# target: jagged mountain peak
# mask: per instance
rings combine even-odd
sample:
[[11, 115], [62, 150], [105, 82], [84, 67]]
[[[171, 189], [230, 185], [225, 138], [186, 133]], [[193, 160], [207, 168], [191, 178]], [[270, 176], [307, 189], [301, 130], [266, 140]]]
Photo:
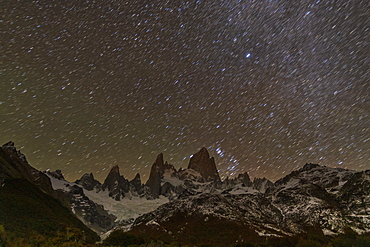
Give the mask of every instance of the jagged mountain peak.
[[204, 153], [209, 155], [209, 153], [207, 149], [208, 148], [203, 147], [197, 152], [200, 153]]
[[221, 181], [220, 177], [217, 170], [215, 163], [214, 158], [210, 158], [208, 151], [205, 147], [203, 147], [195, 154], [191, 157], [189, 162], [188, 169], [192, 169], [200, 173], [203, 178], [208, 182], [209, 181]]
[[80, 178], [83, 179], [94, 179], [94, 177], [92, 173], [86, 173]]
[[92, 173], [85, 173], [81, 178], [75, 181], [75, 183], [80, 185], [87, 190], [91, 191], [92, 190], [97, 187], [98, 187], [99, 191], [101, 187], [101, 183], [95, 179]]
[[141, 182], [141, 177], [139, 173], [137, 173], [135, 177], [129, 182], [133, 184], [140, 185], [141, 186], [142, 185]]
[[108, 189], [109, 193], [109, 196], [113, 198], [118, 201], [125, 197], [130, 198], [133, 196], [140, 196], [138, 197], [144, 196], [146, 192], [142, 183], [141, 182], [140, 174], [137, 174], [134, 179], [130, 181], [120, 174], [119, 167], [117, 166], [113, 166], [103, 184], [101, 187], [103, 190]]
[[120, 169], [121, 168], [117, 165], [116, 165], [112, 166], [112, 167], [107, 176], [107, 178], [109, 177], [113, 177], [117, 179], [117, 178], [122, 177], [124, 180], [125, 178], [123, 174], [121, 174]]
[[121, 177], [119, 167], [120, 166], [116, 165], [112, 167], [105, 180], [103, 184], [105, 185], [111, 181], [117, 180]]

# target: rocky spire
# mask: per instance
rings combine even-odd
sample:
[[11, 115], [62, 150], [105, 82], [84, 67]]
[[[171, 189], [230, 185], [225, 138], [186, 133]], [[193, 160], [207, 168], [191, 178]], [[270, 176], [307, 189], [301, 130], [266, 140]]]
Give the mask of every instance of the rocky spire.
[[120, 175], [118, 164], [112, 167], [112, 168], [104, 182], [102, 187], [105, 189], [107, 188], [109, 192], [109, 195], [115, 199], [115, 200], [119, 200], [122, 198], [120, 197], [125, 197], [125, 192], [126, 194], [129, 190], [129, 183], [127, 179]]
[[188, 169], [192, 169], [200, 173], [201, 175], [207, 182], [212, 181], [220, 181], [220, 177], [216, 168], [215, 162], [213, 156], [211, 159], [208, 152], [206, 148], [203, 147], [202, 149], [191, 157], [189, 162]]
[[157, 157], [151, 169], [150, 175], [148, 180], [146, 184], [150, 189], [151, 193], [156, 196], [158, 196], [160, 193], [161, 187], [160, 183], [164, 172], [164, 164], [163, 155], [161, 152]]
[[164, 162], [163, 153], [160, 153], [157, 157], [155, 163], [156, 164], [160, 166], [163, 166], [164, 164]]
[[121, 175], [120, 174], [118, 165], [116, 165], [112, 167], [109, 173], [104, 181], [103, 186], [104, 188], [108, 188], [108, 190], [112, 190], [111, 189], [114, 185], [115, 182], [120, 180]]

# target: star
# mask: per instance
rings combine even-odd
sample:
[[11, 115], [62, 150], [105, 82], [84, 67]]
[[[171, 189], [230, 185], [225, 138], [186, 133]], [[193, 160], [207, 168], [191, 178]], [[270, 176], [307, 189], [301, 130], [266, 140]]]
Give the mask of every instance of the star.
[[131, 180], [139, 171], [145, 183], [157, 154], [164, 153], [165, 159], [177, 168], [187, 167], [189, 157], [202, 147], [206, 147], [214, 158], [222, 179], [246, 171], [252, 177], [266, 177], [274, 181], [306, 163], [319, 163], [323, 165], [359, 170], [370, 169], [369, 114], [369, 96], [368, 23], [369, 9], [366, 1], [304, 1], [299, 4], [289, 1], [216, 2], [212, 1], [180, 2], [175, 1], [144, 4], [138, 1], [114, 2], [109, 1], [76, 3], [68, 0], [54, 3], [35, 1], [21, 2], [9, 1], [3, 5], [3, 27], [2, 77], [0, 95], [0, 142], [5, 143], [11, 140], [24, 152], [32, 165], [40, 170], [61, 169], [68, 180], [78, 179], [86, 172], [93, 172], [96, 178], [103, 180], [112, 166], [119, 165], [123, 175]]

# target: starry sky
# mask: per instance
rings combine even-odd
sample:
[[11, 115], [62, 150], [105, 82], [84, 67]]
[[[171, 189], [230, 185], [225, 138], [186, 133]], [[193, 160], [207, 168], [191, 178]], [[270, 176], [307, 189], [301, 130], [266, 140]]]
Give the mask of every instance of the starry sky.
[[61, 169], [68, 180], [73, 181], [87, 172], [93, 172], [96, 178], [103, 181], [112, 165], [119, 165], [122, 175], [131, 180], [138, 171], [145, 183], [157, 154], [164, 152], [164, 159], [178, 167], [187, 167], [190, 156], [204, 146], [214, 158], [222, 178], [248, 171], [251, 177], [266, 177], [274, 181], [309, 162], [359, 170], [370, 169], [370, 45], [370, 2], [366, 0], [260, 0], [136, 1], [94, 1], [50, 0], [46, 1], [6, 0], [2, 2], [1, 17], [0, 144], [13, 140], [32, 165], [40, 170]]

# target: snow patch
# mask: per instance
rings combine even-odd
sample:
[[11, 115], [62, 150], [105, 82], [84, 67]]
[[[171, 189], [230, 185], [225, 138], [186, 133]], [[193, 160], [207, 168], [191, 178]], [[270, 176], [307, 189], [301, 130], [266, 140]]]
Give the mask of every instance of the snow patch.
[[324, 228], [325, 229], [322, 229], [324, 235], [333, 236], [331, 235], [336, 235], [338, 234], [328, 229]]
[[[134, 197], [130, 198], [125, 198], [120, 201], [117, 201], [110, 197], [108, 191], [102, 191], [98, 192], [94, 191], [90, 191], [83, 189], [84, 194], [92, 201], [98, 204], [103, 206], [105, 210], [117, 217], [116, 221], [125, 221], [130, 219], [135, 218], [143, 214], [148, 213], [156, 209], [161, 205], [166, 203], [170, 201], [166, 197], [162, 196], [157, 199], [152, 200], [148, 200], [144, 198]], [[47, 174], [50, 179], [54, 190], [60, 190], [67, 191], [71, 190], [67, 187], [76, 185], [82, 187], [75, 183], [69, 182], [62, 180], [57, 179]]]
[[285, 185], [284, 183], [284, 187], [285, 189], [297, 187], [300, 183], [301, 180], [296, 178], [292, 178], [294, 179], [290, 179]]
[[183, 183], [183, 181], [178, 178], [175, 177], [165, 176], [164, 177], [162, 180], [162, 185], [167, 182], [171, 184], [176, 187], [179, 186], [181, 186]]
[[153, 220], [150, 221], [145, 224], [148, 225], [155, 225], [160, 226], [160, 224]]
[[127, 198], [123, 198], [121, 201], [117, 201], [110, 197], [108, 191], [101, 191], [97, 193], [94, 191], [88, 191], [84, 189], [84, 192], [87, 197], [94, 202], [103, 206], [105, 210], [117, 217], [117, 221], [130, 220], [128, 219], [136, 218], [141, 215], [152, 211], [156, 209], [161, 205], [167, 203], [169, 200], [165, 197], [161, 196], [157, 199], [151, 200], [144, 199], [146, 198], [132, 197], [131, 199]]
[[252, 188], [253, 187], [246, 187], [241, 185], [243, 184], [238, 184], [240, 185], [236, 185], [235, 188], [234, 188], [228, 193], [231, 194], [235, 195], [250, 194], [254, 194], [259, 193], [261, 192], [257, 190]]
[[70, 186], [77, 185], [74, 183], [68, 182], [64, 180], [60, 180], [54, 177], [49, 175], [50, 174], [45, 173], [45, 175], [47, 175], [51, 181], [53, 189], [56, 190], [60, 190], [67, 191], [67, 193], [70, 189], [67, 187]]

